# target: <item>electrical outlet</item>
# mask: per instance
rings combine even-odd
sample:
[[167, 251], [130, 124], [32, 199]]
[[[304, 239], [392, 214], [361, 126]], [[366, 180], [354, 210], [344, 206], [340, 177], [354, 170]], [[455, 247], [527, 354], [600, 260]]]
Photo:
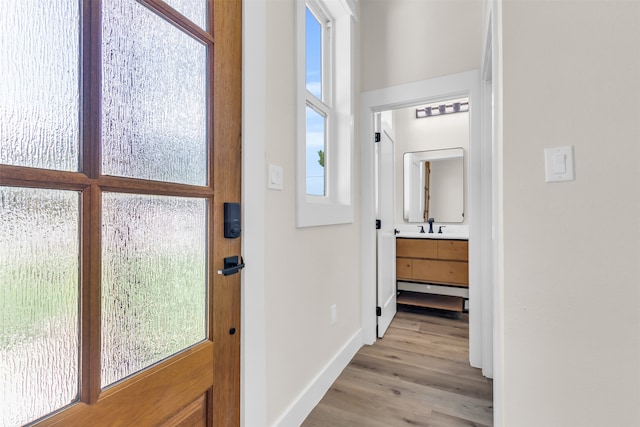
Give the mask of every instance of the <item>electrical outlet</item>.
[[335, 304], [333, 305], [332, 305], [330, 309], [331, 315], [331, 325], [335, 324], [337, 321], [337, 305]]

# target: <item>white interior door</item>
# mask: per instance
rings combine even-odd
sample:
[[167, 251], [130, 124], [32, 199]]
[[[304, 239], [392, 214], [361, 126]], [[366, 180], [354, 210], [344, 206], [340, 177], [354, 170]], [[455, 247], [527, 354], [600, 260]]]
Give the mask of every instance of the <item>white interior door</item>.
[[377, 337], [382, 338], [396, 313], [396, 282], [395, 259], [396, 255], [395, 238], [395, 220], [394, 216], [395, 208], [394, 139], [391, 128], [384, 123], [382, 125], [380, 142], [376, 143], [377, 189], [377, 217], [381, 222], [381, 228], [377, 230], [377, 305], [379, 312], [377, 324]]

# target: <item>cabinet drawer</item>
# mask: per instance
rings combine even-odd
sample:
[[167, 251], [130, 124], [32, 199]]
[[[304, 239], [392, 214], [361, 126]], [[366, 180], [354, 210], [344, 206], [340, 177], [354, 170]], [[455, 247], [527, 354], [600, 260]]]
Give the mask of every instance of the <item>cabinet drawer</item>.
[[402, 258], [396, 258], [396, 277], [399, 279], [408, 279], [408, 280], [412, 279], [412, 259]]
[[439, 240], [438, 243], [438, 258], [441, 259], [451, 260], [468, 261], [468, 241], [452, 240]]
[[414, 259], [412, 265], [412, 280], [431, 281], [441, 283], [448, 283], [468, 286], [468, 263], [464, 262], [450, 261], [430, 260]]
[[438, 241], [429, 239], [400, 239], [396, 239], [396, 255], [399, 257], [422, 258], [438, 258]]

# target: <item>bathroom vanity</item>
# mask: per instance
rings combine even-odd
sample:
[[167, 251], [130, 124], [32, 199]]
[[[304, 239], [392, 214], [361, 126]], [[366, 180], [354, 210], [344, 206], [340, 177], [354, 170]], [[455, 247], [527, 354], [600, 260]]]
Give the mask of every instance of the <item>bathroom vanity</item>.
[[468, 298], [469, 273], [468, 264], [468, 239], [448, 238], [442, 235], [426, 237], [397, 237], [396, 242], [396, 271], [398, 295], [396, 301], [400, 304], [440, 309], [460, 312], [465, 310], [465, 302]]
[[396, 225], [396, 268], [397, 304], [427, 307], [460, 312], [465, 310], [469, 295], [468, 238], [468, 227], [465, 214], [465, 191], [466, 185], [464, 147], [449, 148], [443, 148], [403, 153], [403, 184], [402, 223]]

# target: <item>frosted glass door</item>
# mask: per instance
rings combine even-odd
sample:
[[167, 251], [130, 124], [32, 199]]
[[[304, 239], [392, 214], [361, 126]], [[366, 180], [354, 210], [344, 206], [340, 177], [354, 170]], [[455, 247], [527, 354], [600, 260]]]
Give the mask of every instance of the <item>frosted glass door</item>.
[[[239, 255], [241, 241], [227, 242], [216, 232], [223, 220], [214, 215], [224, 200], [236, 200], [240, 193], [240, 152], [236, 149], [241, 127], [241, 1], [185, 0], [0, 0], [0, 427], [42, 424], [68, 426], [160, 425], [178, 420], [194, 425], [239, 425], [239, 382], [239, 289], [238, 280], [211, 274], [229, 250]], [[238, 422], [219, 421], [236, 417]]]
[[0, 164], [4, 164], [70, 171], [78, 171], [79, 135], [79, 2], [75, 0], [60, 0], [52, 2], [39, 0], [0, 0]]
[[0, 308], [0, 421], [1, 426], [20, 426], [76, 401], [78, 396], [79, 336], [79, 225], [79, 197], [78, 192], [6, 187], [0, 187]]
[[207, 319], [206, 304], [207, 296], [206, 201], [199, 199], [107, 193], [103, 195], [102, 301], [102, 387], [107, 386], [145, 368], [205, 339], [207, 335]]
[[164, 0], [169, 4], [193, 22], [203, 29], [207, 28], [207, 0]]
[[102, 131], [103, 135], [102, 168], [103, 174], [160, 181], [165, 181], [205, 186], [207, 182], [207, 86], [206, 78], [207, 47], [133, 0], [103, 2], [102, 85]]
[[[207, 205], [205, 199], [110, 193], [104, 193], [102, 211], [102, 327], [101, 386], [106, 387], [197, 343], [206, 339], [207, 251], [206, 241]], [[102, 174], [149, 180], [205, 186], [208, 181], [207, 100], [207, 50], [205, 45], [134, 0], [121, 0], [102, 3]], [[204, 25], [206, 14], [206, 3], [183, 0], [173, 3], [185, 14]]]

